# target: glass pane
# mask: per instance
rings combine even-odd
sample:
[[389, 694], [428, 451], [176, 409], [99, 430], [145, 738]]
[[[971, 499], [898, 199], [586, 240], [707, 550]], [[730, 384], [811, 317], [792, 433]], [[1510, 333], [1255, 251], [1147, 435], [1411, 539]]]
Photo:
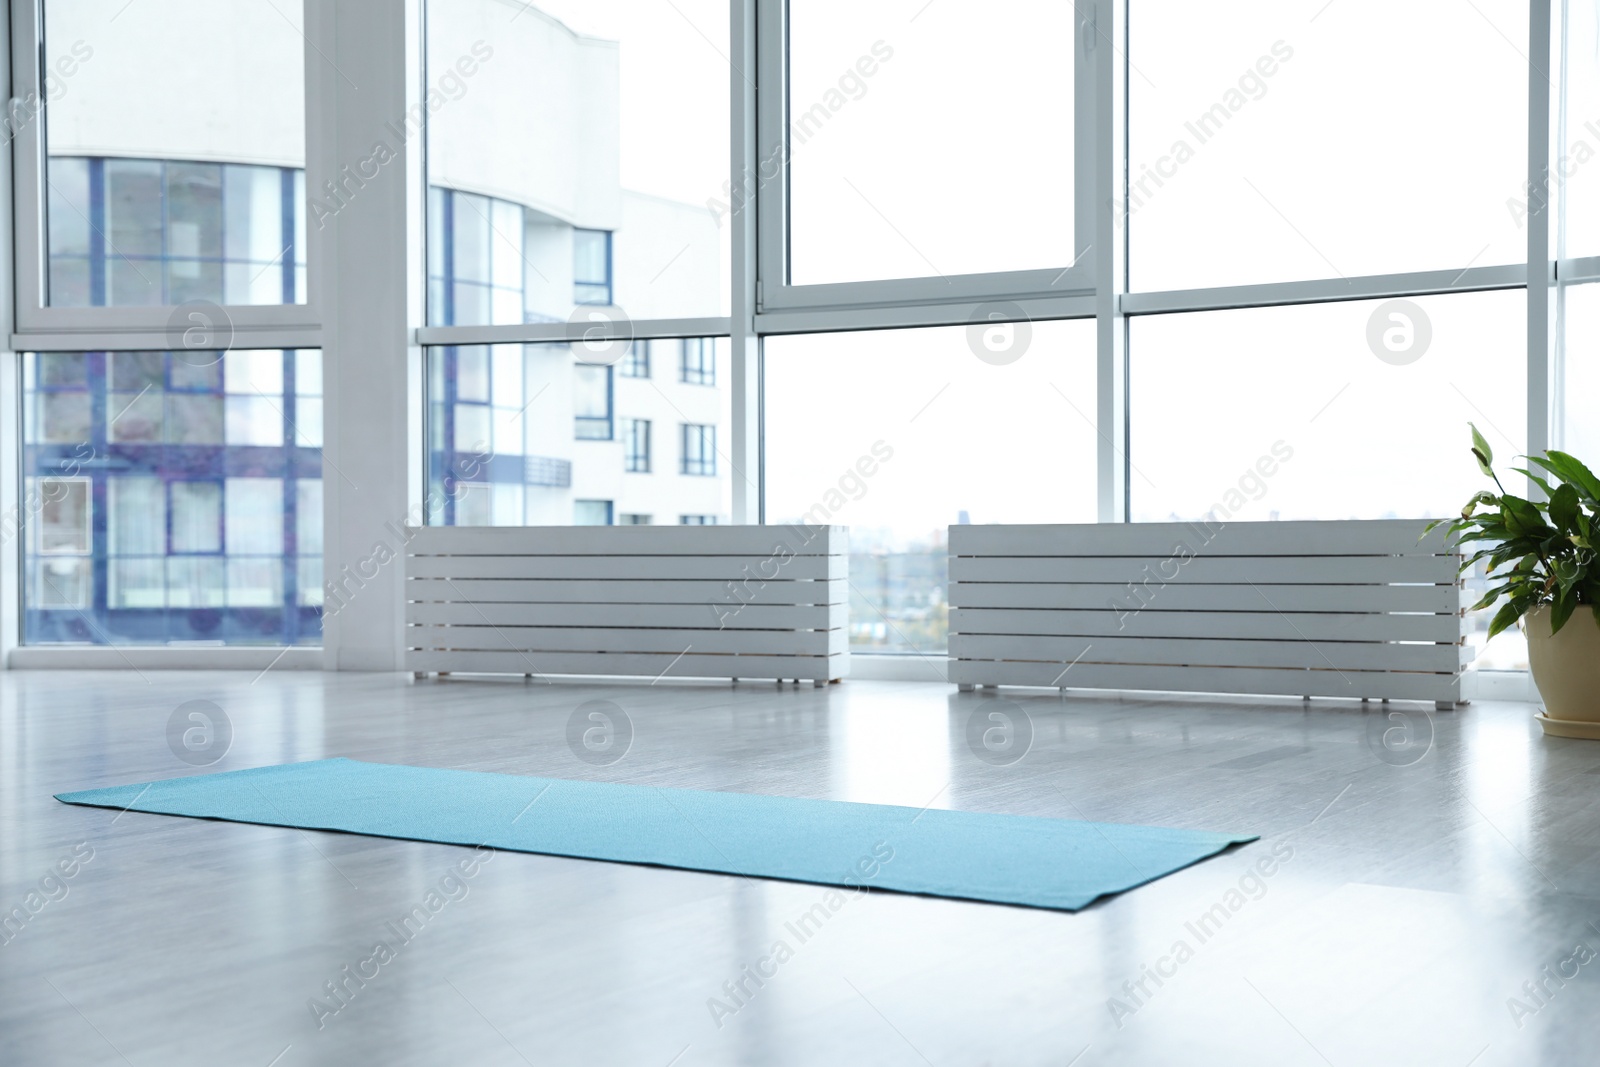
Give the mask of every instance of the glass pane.
[[283, 547], [283, 505], [281, 480], [273, 478], [229, 478], [226, 482], [226, 505], [225, 544], [229, 555], [280, 555]]
[[1600, 412], [1596, 408], [1596, 398], [1600, 396], [1600, 284], [1566, 286], [1562, 294], [1565, 325], [1561, 357], [1554, 386], [1557, 425], [1553, 437], [1559, 448], [1575, 455], [1593, 469], [1600, 470]]
[[[1131, 509], [1134, 521], [1188, 521], [1215, 513], [1224, 520], [1429, 518], [1453, 515], [1478, 490], [1489, 487], [1470, 457], [1468, 421], [1476, 423], [1506, 465], [1527, 446], [1523, 352], [1526, 296], [1521, 290], [1388, 301], [1369, 301], [1142, 317], [1131, 323], [1130, 419]], [[1479, 667], [1525, 663], [1520, 634], [1508, 632], [1480, 656]], [[1405, 327], [1418, 344], [1402, 359], [1383, 347], [1383, 331]], [[1488, 620], [1479, 616], [1472, 641], [1481, 648]]]
[[[732, 416], [727, 395], [721, 388], [619, 378], [608, 386], [611, 367], [580, 362], [567, 344], [507, 345], [428, 349], [429, 405], [427, 423], [429, 491], [441, 505], [426, 518], [433, 525], [566, 525], [597, 520], [599, 502], [609, 503], [608, 523], [622, 514], [675, 516], [681, 512], [727, 518], [731, 511], [731, 475], [716, 442], [725, 441]], [[686, 477], [680, 472], [679, 431], [685, 417], [704, 427], [708, 475]], [[726, 375], [727, 345], [710, 339], [706, 345]], [[657, 429], [655, 444], [663, 453], [651, 463], [648, 426], [654, 421]], [[493, 398], [493, 403], [462, 398], [463, 368], [471, 395]], [[625, 441], [630, 426], [643, 428]]]
[[166, 554], [166, 510], [163, 485], [159, 479], [150, 477], [126, 477], [113, 480], [108, 487], [108, 519], [110, 527], [110, 551], [112, 555], [134, 555], [158, 556]]
[[225, 4], [130, 4], [119, 11], [71, 0], [44, 0], [44, 60], [66, 91], [50, 93], [47, 143], [49, 303], [56, 306], [173, 305], [192, 300], [248, 304], [274, 304], [305, 299], [298, 277], [304, 262], [304, 191], [293, 193], [305, 165], [303, 5], [261, 0], [234, 0]]
[[[775, 337], [765, 341], [767, 522], [842, 523], [851, 527], [851, 646], [862, 650], [940, 652], [946, 645], [946, 526], [955, 522], [1092, 522], [1097, 516], [1093, 321], [1030, 323], [1009, 328], [1010, 362], [997, 365], [994, 345], [960, 327]], [[827, 433], [818, 433], [820, 412], [826, 412]]]
[[175, 553], [216, 553], [222, 551], [222, 486], [215, 482], [172, 482], [171, 487], [171, 550]]
[[1600, 99], [1600, 3], [1595, 0], [1570, 0], [1555, 7], [1565, 12], [1567, 23], [1564, 35], [1567, 48], [1560, 85], [1566, 99], [1556, 107], [1556, 117], [1565, 122], [1565, 129], [1558, 129], [1554, 140], [1552, 180], [1559, 189], [1562, 225], [1558, 238], [1558, 255], [1564, 258], [1600, 255], [1600, 117], [1593, 104]]
[[797, 284], [1065, 267], [1074, 260], [1074, 5], [1053, 0], [1014, 0], [1002, 5], [949, 4], [910, 0], [863, 4], [842, 0], [811, 0], [790, 5], [789, 153], [791, 158], [790, 269]]
[[76, 554], [89, 552], [91, 524], [90, 484], [86, 478], [44, 478], [30, 481], [30, 500], [37, 502], [38, 518], [33, 525], [36, 531], [33, 537], [36, 552], [43, 554]]
[[675, 0], [671, 3], [639, 3], [628, 0], [542, 0], [536, 5], [485, 5], [479, 0], [432, 0], [427, 4], [429, 320], [434, 326], [566, 321], [579, 304], [617, 304], [634, 319], [728, 314], [726, 285], [729, 128], [728, 6], [725, 0]]
[[[321, 551], [320, 453], [304, 444], [289, 448], [283, 398], [223, 394], [223, 365], [198, 352], [31, 353], [23, 356], [24, 474], [35, 519], [28, 524], [24, 568], [24, 642], [29, 643], [162, 644], [193, 641], [265, 645], [315, 643], [320, 637], [320, 590], [297, 587], [295, 576], [314, 572], [297, 554]], [[286, 374], [299, 382], [304, 351], [229, 352], [228, 386], [278, 388]], [[297, 417], [320, 438], [320, 411], [300, 408]]]
[[227, 442], [232, 445], [280, 446], [284, 439], [284, 413], [279, 403], [269, 397], [241, 396], [228, 396], [225, 401]]
[[1129, 138], [1130, 272], [1136, 290], [1161, 290], [1443, 269], [1526, 261], [1526, 232], [1507, 206], [1526, 183], [1528, 0], [1484, 0], [1467, 9], [1453, 0], [1338, 0], [1239, 0], [1225, 4], [1134, 3], [1130, 5]]

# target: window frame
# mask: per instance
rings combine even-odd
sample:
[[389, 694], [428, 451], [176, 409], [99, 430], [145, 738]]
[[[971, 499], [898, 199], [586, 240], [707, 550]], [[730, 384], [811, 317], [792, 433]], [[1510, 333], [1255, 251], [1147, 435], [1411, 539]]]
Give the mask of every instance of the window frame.
[[[101, 307], [50, 307], [44, 302], [48, 289], [47, 168], [46, 108], [42, 106], [13, 138], [14, 299], [11, 348], [19, 350], [96, 350], [174, 347], [154, 343], [172, 334], [180, 305]], [[307, 274], [305, 304], [217, 305], [239, 348], [320, 347], [323, 309], [318, 298], [320, 276], [316, 229], [307, 224], [305, 258]], [[11, 5], [11, 97], [20, 100], [43, 95], [43, 58], [46, 52], [43, 0], [19, 0]], [[312, 0], [303, 0], [305, 103], [305, 186], [309, 191], [321, 174], [314, 147], [327, 105], [312, 92], [319, 84], [318, 65], [326, 62], [311, 45]], [[98, 341], [77, 337], [86, 331], [102, 334]]]
[[1073, 42], [1073, 110], [1068, 120], [1074, 144], [1074, 176], [1067, 193], [1074, 199], [1074, 248], [1071, 260], [1053, 268], [967, 274], [794, 285], [789, 277], [790, 199], [788, 132], [790, 71], [788, 41], [789, 0], [756, 0], [757, 44], [756, 84], [780, 89], [759, 95], [756, 120], [756, 163], [730, 184], [735, 196], [750, 195], [756, 199], [759, 234], [757, 311], [762, 314], [810, 312], [811, 326], [804, 332], [823, 331], [823, 323], [834, 322], [833, 329], [849, 329], [847, 311], [913, 305], [944, 309], [948, 323], [968, 321], [974, 302], [1043, 302], [1044, 317], [1071, 317], [1085, 312], [1065, 298], [1086, 296], [1096, 288], [1096, 277], [1091, 250], [1096, 229], [1095, 196], [1096, 159], [1100, 151], [1096, 105], [1101, 79], [1095, 76], [1103, 35], [1096, 12], [1099, 3], [1076, 2]]

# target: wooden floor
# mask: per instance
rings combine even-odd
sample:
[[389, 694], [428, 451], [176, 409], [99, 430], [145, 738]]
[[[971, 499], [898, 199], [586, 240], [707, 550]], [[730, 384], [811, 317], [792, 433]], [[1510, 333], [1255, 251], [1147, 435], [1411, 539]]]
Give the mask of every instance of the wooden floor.
[[[962, 694], [943, 684], [849, 682], [819, 690], [756, 684], [574, 684], [375, 675], [128, 672], [0, 673], [0, 910], [0, 1064], [23, 1065], [581, 1064], [966, 1065], [1237, 1064], [1444, 1067], [1593, 1063], [1600, 995], [1600, 743], [1541, 738], [1527, 705], [1484, 703], [1443, 714], [1403, 705]], [[823, 899], [820, 887], [508, 853], [461, 873], [468, 849], [66, 806], [53, 792], [337, 755], [431, 766], [1260, 833], [1262, 840], [1074, 914], [877, 893], [850, 900], [803, 942], [785, 925]], [[232, 723], [230, 749], [213, 764], [222, 735], [168, 733], [175, 708], [208, 700]], [[388, 924], [430, 902], [427, 924], [405, 941]], [[748, 976], [781, 939], [791, 951], [759, 985]]]

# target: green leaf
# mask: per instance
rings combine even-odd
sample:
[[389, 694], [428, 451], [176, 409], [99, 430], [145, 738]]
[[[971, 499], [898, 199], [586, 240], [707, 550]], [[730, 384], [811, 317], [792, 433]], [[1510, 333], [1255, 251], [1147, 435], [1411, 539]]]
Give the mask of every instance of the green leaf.
[[1538, 535], [1543, 533], [1545, 527], [1540, 511], [1533, 503], [1522, 498], [1507, 494], [1500, 497], [1501, 505], [1500, 516], [1507, 529], [1514, 535], [1521, 537]]
[[1552, 606], [1551, 621], [1553, 635], [1559, 632], [1576, 609], [1578, 602], [1576, 594], [1569, 589], [1564, 587], [1557, 595]]
[[1555, 471], [1566, 481], [1575, 484], [1578, 489], [1593, 502], [1600, 502], [1600, 479], [1583, 463], [1569, 454], [1558, 450], [1547, 450], [1546, 457], [1560, 465]]
[[1492, 619], [1489, 629], [1487, 639], [1491, 639], [1503, 631], [1514, 625], [1523, 613], [1525, 607], [1520, 600], [1514, 599], [1501, 607]]
[[1487, 441], [1473, 423], [1469, 422], [1473, 444], [1472, 451], [1483, 473], [1487, 476], [1493, 476], [1492, 466], [1493, 458], [1492, 450]]

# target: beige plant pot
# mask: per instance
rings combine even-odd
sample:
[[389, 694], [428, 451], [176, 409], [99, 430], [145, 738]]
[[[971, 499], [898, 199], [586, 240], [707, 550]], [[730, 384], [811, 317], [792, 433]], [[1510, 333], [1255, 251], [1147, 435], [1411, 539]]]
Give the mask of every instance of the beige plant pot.
[[1550, 606], [1541, 605], [1528, 613], [1523, 620], [1531, 671], [1549, 720], [1571, 723], [1600, 723], [1600, 625], [1596, 625], [1593, 608], [1581, 605], [1558, 633], [1551, 635]]

